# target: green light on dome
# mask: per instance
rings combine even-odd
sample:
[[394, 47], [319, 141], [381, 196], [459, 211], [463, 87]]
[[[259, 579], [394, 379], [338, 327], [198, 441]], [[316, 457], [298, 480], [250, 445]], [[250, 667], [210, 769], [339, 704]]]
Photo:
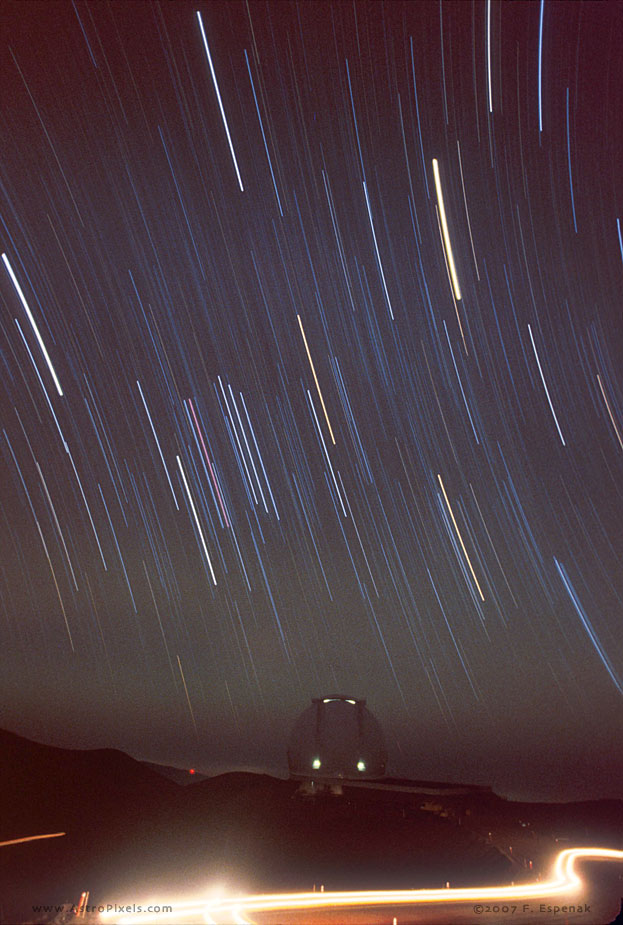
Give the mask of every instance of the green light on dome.
[[317, 770], [321, 767], [321, 763], [320, 759], [317, 757], [313, 759], [312, 764], [312, 768]]
[[366, 769], [366, 765], [364, 761], [360, 759], [357, 763], [357, 770], [361, 772], [365, 771]]

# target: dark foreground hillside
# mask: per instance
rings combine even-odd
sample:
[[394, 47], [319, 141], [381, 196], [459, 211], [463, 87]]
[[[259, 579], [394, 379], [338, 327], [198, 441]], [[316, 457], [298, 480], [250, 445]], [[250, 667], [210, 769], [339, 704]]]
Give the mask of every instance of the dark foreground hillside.
[[346, 788], [343, 796], [299, 797], [296, 783], [258, 774], [230, 773], [183, 787], [117, 750], [69, 751], [40, 745], [0, 731], [0, 778], [2, 782], [0, 841], [47, 832], [65, 831], [65, 837], [0, 848], [0, 916], [4, 922], [44, 921], [31, 913], [33, 905], [77, 900], [82, 890], [90, 890], [90, 903], [134, 903], [149, 895], [165, 901], [173, 895], [203, 891], [212, 883], [244, 891], [324, 888], [341, 889], [493, 884], [533, 877], [557, 849], [569, 843], [623, 846], [623, 803], [615, 801], [563, 805], [510, 803], [489, 792], [430, 798], [415, 793]]

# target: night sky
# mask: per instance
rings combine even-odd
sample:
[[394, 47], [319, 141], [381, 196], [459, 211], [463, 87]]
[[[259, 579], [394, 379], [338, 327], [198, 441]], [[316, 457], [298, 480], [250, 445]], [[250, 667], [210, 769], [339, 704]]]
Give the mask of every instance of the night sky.
[[0, 726], [54, 745], [120, 748], [139, 758], [216, 771], [246, 767], [283, 773], [289, 729], [312, 697], [336, 692], [364, 698], [386, 732], [392, 775], [493, 784], [504, 795], [547, 798], [623, 796], [623, 326], [623, 5], [609, 2], [265, 2], [135, 3], [4, 3], [2, 13], [0, 228], [0, 427]]

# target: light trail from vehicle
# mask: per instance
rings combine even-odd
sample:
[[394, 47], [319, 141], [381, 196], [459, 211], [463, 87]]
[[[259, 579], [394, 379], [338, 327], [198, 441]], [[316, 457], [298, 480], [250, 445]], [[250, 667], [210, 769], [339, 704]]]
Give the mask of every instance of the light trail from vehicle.
[[517, 885], [486, 887], [401, 890], [371, 890], [340, 892], [308, 892], [224, 897], [176, 903], [172, 913], [134, 913], [114, 919], [115, 913], [101, 913], [101, 919], [119, 925], [132, 925], [145, 922], [169, 922], [199, 918], [204, 922], [223, 921], [224, 916], [231, 917], [233, 921], [244, 921], [244, 916], [260, 913], [330, 911], [339, 908], [414, 906], [437, 904], [508, 902], [543, 899], [576, 894], [585, 885], [575, 870], [577, 860], [612, 860], [623, 861], [623, 850], [595, 847], [566, 848], [558, 854], [553, 865], [550, 879], [540, 882]]
[[14, 839], [0, 842], [0, 847], [5, 847], [11, 845], [29, 842], [37, 840], [53, 838], [64, 836], [66, 832], [58, 832], [54, 833], [48, 833]]

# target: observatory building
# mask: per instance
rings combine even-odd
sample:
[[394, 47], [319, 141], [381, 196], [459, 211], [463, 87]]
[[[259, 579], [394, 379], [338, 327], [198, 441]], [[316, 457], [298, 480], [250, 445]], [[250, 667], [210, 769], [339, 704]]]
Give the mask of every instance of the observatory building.
[[305, 791], [311, 793], [326, 787], [336, 793], [341, 792], [340, 781], [367, 780], [377, 780], [385, 774], [387, 757], [384, 739], [379, 723], [367, 708], [365, 699], [358, 699], [341, 695], [332, 695], [322, 698], [312, 698], [312, 705], [302, 712], [294, 726], [290, 738], [288, 750], [288, 763], [291, 778], [301, 780]]

